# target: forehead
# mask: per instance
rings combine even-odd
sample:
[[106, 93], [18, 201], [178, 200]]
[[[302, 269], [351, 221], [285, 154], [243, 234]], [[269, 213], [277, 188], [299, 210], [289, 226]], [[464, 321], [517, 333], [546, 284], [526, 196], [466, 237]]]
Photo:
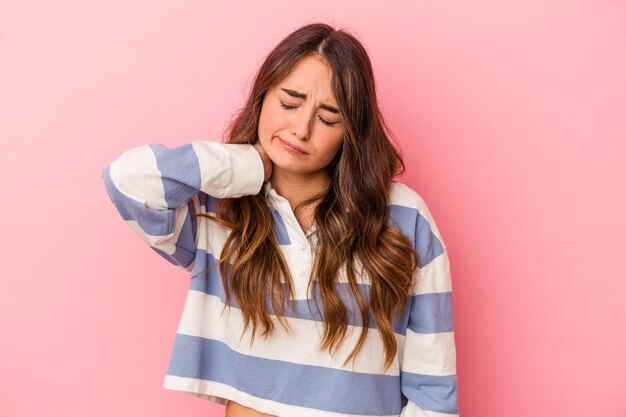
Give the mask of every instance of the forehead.
[[281, 87], [291, 89], [328, 103], [334, 103], [334, 95], [331, 87], [332, 71], [329, 65], [319, 58], [313, 57], [305, 57], [300, 60], [283, 80], [275, 87], [277, 92], [282, 92]]

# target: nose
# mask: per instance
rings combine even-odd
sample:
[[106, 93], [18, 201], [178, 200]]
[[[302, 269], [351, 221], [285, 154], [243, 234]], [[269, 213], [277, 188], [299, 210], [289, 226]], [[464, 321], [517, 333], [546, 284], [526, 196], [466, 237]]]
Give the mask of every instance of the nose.
[[299, 140], [306, 140], [309, 136], [310, 126], [314, 119], [314, 115], [310, 112], [302, 111], [298, 113], [294, 121], [294, 125], [292, 128], [292, 133], [296, 135]]

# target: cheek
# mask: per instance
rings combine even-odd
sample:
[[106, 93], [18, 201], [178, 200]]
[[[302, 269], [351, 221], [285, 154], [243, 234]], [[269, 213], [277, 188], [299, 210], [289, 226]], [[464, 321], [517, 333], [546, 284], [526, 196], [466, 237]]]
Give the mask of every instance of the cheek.
[[268, 131], [275, 130], [279, 127], [282, 122], [282, 116], [279, 112], [274, 109], [264, 107], [261, 113], [259, 121], [259, 126], [261, 130]]
[[269, 125], [271, 124], [271, 112], [269, 108], [268, 109], [268, 104], [264, 102], [262, 105], [261, 111], [259, 115], [258, 128], [258, 133], [260, 140], [265, 140], [266, 133], [269, 129]]
[[328, 138], [327, 144], [324, 148], [323, 152], [325, 156], [325, 159], [329, 159], [328, 160], [332, 159], [342, 146], [343, 141], [342, 138], [332, 137], [333, 138]]
[[284, 127], [280, 117], [274, 112], [269, 111], [261, 115], [259, 120], [258, 133], [259, 139], [262, 144], [269, 147], [271, 145], [273, 136]]

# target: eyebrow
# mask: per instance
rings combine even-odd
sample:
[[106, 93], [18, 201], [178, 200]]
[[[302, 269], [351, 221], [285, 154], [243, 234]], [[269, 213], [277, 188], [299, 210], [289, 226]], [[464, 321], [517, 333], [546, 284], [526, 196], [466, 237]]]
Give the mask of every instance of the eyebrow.
[[[308, 95], [297, 91], [285, 88], [281, 88], [281, 90], [282, 90], [288, 94], [293, 97], [304, 99], [306, 100], [307, 96]], [[329, 111], [336, 114], [339, 114], [339, 109], [333, 106], [323, 103], [321, 103], [319, 107]]]

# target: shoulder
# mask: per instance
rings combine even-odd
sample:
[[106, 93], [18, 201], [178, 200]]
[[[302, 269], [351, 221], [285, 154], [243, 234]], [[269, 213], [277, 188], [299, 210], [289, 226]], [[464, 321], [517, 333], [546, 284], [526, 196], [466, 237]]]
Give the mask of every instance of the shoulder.
[[441, 241], [441, 236], [434, 218], [425, 200], [416, 190], [401, 182], [392, 182], [389, 199], [390, 215], [400, 226], [400, 228], [407, 231], [411, 230], [418, 234], [424, 233], [430, 235], [431, 233]]
[[416, 190], [401, 182], [392, 182], [389, 198], [389, 204], [394, 206], [401, 207], [408, 209], [412, 209], [417, 212], [427, 211], [428, 208], [423, 198]]
[[421, 195], [415, 190], [402, 182], [394, 181], [391, 183], [390, 194], [390, 203], [402, 203], [402, 202], [415, 204], [423, 201]]

